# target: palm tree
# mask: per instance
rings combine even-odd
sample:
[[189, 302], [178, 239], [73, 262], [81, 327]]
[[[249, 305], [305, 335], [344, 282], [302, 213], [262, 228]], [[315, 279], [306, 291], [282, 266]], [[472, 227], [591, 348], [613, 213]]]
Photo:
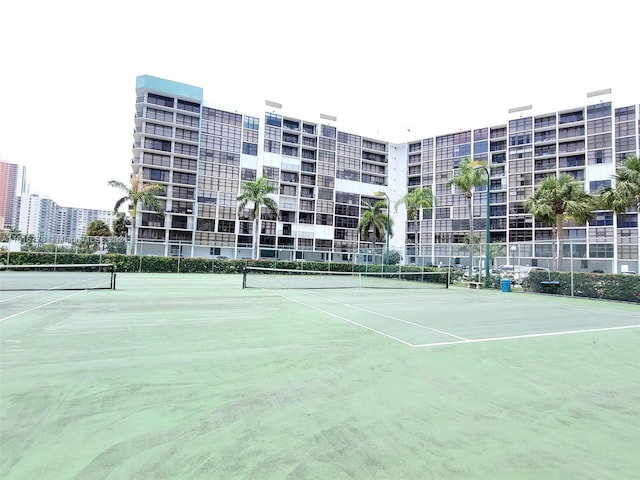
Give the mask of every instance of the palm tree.
[[253, 204], [252, 215], [254, 222], [253, 236], [254, 250], [254, 259], [259, 259], [259, 244], [260, 232], [259, 228], [260, 212], [262, 206], [268, 207], [276, 216], [278, 213], [278, 205], [276, 201], [267, 195], [277, 192], [277, 188], [269, 182], [266, 174], [255, 181], [248, 181], [241, 184], [241, 194], [236, 198], [239, 202], [238, 207], [238, 215], [250, 204]]
[[486, 184], [485, 173], [483, 169], [474, 168], [468, 165], [473, 161], [468, 157], [463, 160], [460, 163], [457, 175], [446, 183], [449, 186], [453, 185], [467, 197], [469, 216], [469, 243], [470, 247], [469, 252], [469, 272], [471, 273], [473, 265], [473, 247], [474, 237], [473, 214], [473, 193], [475, 188]]
[[594, 198], [584, 190], [583, 183], [566, 173], [562, 173], [558, 178], [554, 175], [547, 176], [538, 187], [532, 196], [525, 200], [524, 205], [527, 212], [533, 215], [535, 219], [554, 227], [555, 235], [558, 241], [557, 252], [557, 269], [561, 270], [563, 257], [562, 242], [564, 235], [564, 224], [565, 218], [581, 223], [587, 222], [591, 217], [593, 212], [596, 207]]
[[632, 155], [626, 157], [622, 165], [613, 177], [615, 181], [615, 188], [606, 188], [600, 191], [599, 204], [603, 209], [615, 211], [617, 213], [623, 213], [629, 208], [634, 208], [640, 213], [640, 157]]
[[165, 186], [154, 183], [149, 183], [145, 184], [143, 180], [142, 171], [131, 175], [130, 187], [119, 181], [111, 180], [107, 184], [125, 192], [124, 196], [117, 200], [114, 206], [114, 213], [118, 211], [123, 204], [128, 203], [131, 211], [132, 223], [132, 232], [133, 254], [137, 254], [137, 227], [136, 222], [138, 207], [141, 206], [148, 207], [162, 214], [162, 204], [156, 196], [165, 192]]
[[119, 212], [113, 220], [112, 225], [113, 235], [117, 237], [126, 237], [127, 233], [126, 217], [123, 212]]
[[[358, 225], [358, 229], [361, 237], [374, 242], [382, 242], [386, 235], [387, 231], [387, 221], [389, 224], [389, 236], [393, 235], [392, 230], [393, 220], [388, 216], [387, 203], [385, 200], [380, 200], [372, 204], [366, 201], [363, 202], [363, 208], [361, 218]], [[370, 237], [373, 233], [373, 238]]]
[[417, 188], [413, 189], [396, 202], [395, 207], [396, 213], [398, 208], [401, 204], [405, 205], [408, 219], [413, 220], [414, 224], [415, 239], [414, 244], [416, 248], [416, 254], [417, 254], [420, 242], [419, 241], [419, 226], [420, 212], [423, 210], [431, 210], [435, 204], [435, 199], [431, 188], [427, 186], [428, 187]]

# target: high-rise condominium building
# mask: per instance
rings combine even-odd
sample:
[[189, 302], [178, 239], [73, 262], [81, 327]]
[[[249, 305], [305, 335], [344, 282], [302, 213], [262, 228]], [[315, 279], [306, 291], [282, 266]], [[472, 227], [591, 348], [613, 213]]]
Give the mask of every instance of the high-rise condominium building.
[[[502, 246], [505, 260], [517, 249], [518, 261], [533, 265], [553, 255], [553, 229], [537, 222], [524, 210], [524, 202], [546, 176], [566, 173], [583, 182], [586, 190], [595, 193], [600, 187], [612, 186], [612, 177], [627, 155], [638, 155], [639, 105], [613, 106], [608, 90], [588, 95], [586, 105], [566, 110], [534, 114], [529, 108], [513, 109], [503, 123], [397, 144], [339, 130], [334, 117], [320, 114], [316, 120], [288, 117], [277, 103], [267, 102], [262, 112], [249, 115], [219, 109], [204, 102], [202, 88], [146, 75], [138, 77], [132, 168], [134, 173], [141, 172], [145, 181], [163, 184], [167, 190], [161, 197], [163, 215], [142, 207], [134, 224], [137, 231], [137, 252], [142, 254], [242, 258], [252, 257], [254, 223], [249, 210], [237, 212], [240, 183], [266, 175], [275, 188], [279, 215], [263, 209], [259, 235], [260, 257], [315, 260], [364, 261], [385, 246], [385, 240], [359, 234], [358, 224], [366, 204], [389, 199], [394, 225], [390, 247], [401, 251], [405, 263], [451, 262], [452, 257], [462, 257], [469, 232], [468, 198], [446, 182], [455, 177], [460, 162], [467, 157], [490, 166], [489, 186], [476, 187], [473, 198], [474, 232], [484, 243], [488, 209], [491, 242]], [[601, 210], [588, 224], [567, 223], [568, 254], [578, 269], [638, 270], [638, 211], [630, 210], [623, 215]], [[428, 185], [435, 194], [436, 208], [421, 212], [417, 222], [407, 218], [402, 206], [395, 212], [394, 205], [411, 189]]]
[[108, 211], [60, 206], [50, 198], [36, 194], [25, 194], [20, 197], [20, 217], [19, 229], [23, 234], [34, 235], [36, 243], [70, 244], [78, 240], [85, 235], [89, 223], [95, 220], [101, 220], [110, 228], [115, 216], [112, 211]]
[[16, 164], [0, 161], [0, 229], [6, 229], [17, 228], [17, 203], [19, 198], [26, 190], [26, 186], [25, 167]]

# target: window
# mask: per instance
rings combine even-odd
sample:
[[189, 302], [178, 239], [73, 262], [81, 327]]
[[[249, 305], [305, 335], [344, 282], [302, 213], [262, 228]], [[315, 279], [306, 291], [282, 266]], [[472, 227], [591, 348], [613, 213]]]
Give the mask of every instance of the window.
[[588, 106], [587, 109], [587, 118], [590, 119], [606, 117], [611, 117], [611, 102], [606, 102], [608, 103], [604, 103]]
[[244, 124], [244, 128], [255, 130], [259, 130], [259, 120], [257, 117], [245, 116], [243, 126]]
[[195, 185], [196, 183], [196, 175], [194, 174], [188, 173], [174, 172], [173, 175], [173, 181], [174, 183], [178, 183], [190, 185]]
[[150, 123], [146, 123], [144, 131], [149, 134], [157, 135], [161, 136], [170, 137], [172, 136], [172, 127]]
[[204, 218], [198, 218], [197, 225], [197, 229], [198, 231], [202, 231], [213, 232], [215, 229], [215, 221], [214, 219]]
[[199, 104], [186, 101], [182, 100], [178, 100], [177, 107], [178, 109], [192, 112], [199, 113], [200, 111], [200, 106]]
[[218, 220], [218, 232], [227, 233], [234, 233], [235, 231], [235, 221], [223, 220]]
[[551, 115], [553, 116], [549, 116], [538, 118], [536, 118], [535, 123], [535, 129], [548, 127], [552, 126], [555, 126], [556, 122], [556, 118], [555, 115]]
[[636, 116], [635, 111], [635, 106], [627, 106], [629, 107], [617, 108], [615, 111], [615, 121], [617, 122], [630, 121], [635, 120]]
[[616, 151], [619, 152], [630, 152], [635, 151], [636, 145], [635, 136], [619, 138], [615, 139]]
[[509, 131], [514, 133], [533, 129], [532, 128], [532, 117], [527, 117], [509, 121]]
[[598, 212], [594, 215], [594, 219], [590, 222], [590, 226], [609, 226], [613, 225], [613, 212]]
[[595, 164], [612, 163], [612, 152], [610, 148], [606, 149], [602, 149], [594, 150], [588, 152], [588, 164]]
[[196, 145], [190, 145], [177, 142], [175, 144], [175, 153], [193, 156], [197, 156], [197, 152], [198, 148]]
[[594, 120], [588, 122], [587, 131], [588, 134], [592, 134], [610, 132], [611, 130], [611, 118], [602, 119]]
[[614, 244], [591, 244], [589, 247], [589, 256], [592, 258], [613, 258], [614, 250]]
[[602, 134], [598, 135], [588, 136], [587, 149], [599, 149], [611, 147], [612, 143], [610, 134]]
[[611, 187], [611, 180], [597, 180], [595, 181], [591, 181], [589, 185], [590, 191], [591, 192], [596, 192], [602, 188], [606, 188]]
[[243, 142], [242, 147], [242, 153], [248, 155], [257, 156], [258, 151], [257, 153], [258, 148], [257, 144], [255, 144]]
[[638, 226], [638, 214], [619, 214], [618, 217], [618, 228], [633, 228]]
[[553, 141], [555, 141], [556, 137], [556, 133], [555, 130], [548, 130], [550, 131], [536, 132], [535, 137], [535, 142], [538, 143]]
[[242, 115], [235, 113], [209, 108], [204, 107], [202, 112], [203, 120], [209, 120], [217, 123], [235, 126], [240, 128], [242, 125]]
[[156, 169], [147, 169], [143, 172], [145, 172], [144, 178], [150, 180], [154, 182], [168, 182], [169, 177], [169, 173], [170, 172]]
[[145, 138], [144, 148], [163, 151], [171, 152], [171, 141], [161, 140], [149, 138]]
[[571, 123], [580, 121], [584, 120], [584, 110], [578, 110], [571, 112], [561, 113], [559, 117], [559, 124]]
[[616, 124], [615, 133], [616, 137], [622, 137], [635, 135], [636, 131], [634, 122], [627, 122], [623, 123]]
[[201, 120], [197, 117], [189, 115], [186, 115], [178, 113], [176, 117], [176, 123], [182, 125], [194, 127], [198, 127]]
[[147, 103], [159, 105], [169, 107], [174, 107], [174, 99], [170, 97], [167, 97], [151, 93], [148, 93], [147, 99]]
[[188, 130], [180, 128], [176, 128], [176, 138], [196, 142], [198, 141], [198, 132], [196, 131]]

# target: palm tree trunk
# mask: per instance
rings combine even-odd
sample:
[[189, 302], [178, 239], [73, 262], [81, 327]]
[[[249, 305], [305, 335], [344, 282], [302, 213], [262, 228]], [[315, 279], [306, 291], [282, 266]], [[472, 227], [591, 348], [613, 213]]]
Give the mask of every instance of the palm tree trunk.
[[416, 215], [414, 221], [415, 225], [414, 226], [414, 247], [415, 249], [414, 254], [417, 258], [419, 255], [419, 230], [418, 232], [419, 226], [419, 213], [416, 213]]
[[137, 203], [133, 208], [131, 214], [132, 212], [132, 233], [131, 237], [133, 245], [133, 247], [132, 251], [133, 255], [137, 255], [137, 240], [138, 236], [137, 227]]
[[255, 224], [254, 229], [254, 255], [253, 253], [254, 260], [258, 260], [259, 258], [259, 219], [256, 215], [255, 221], [254, 219]]
[[563, 250], [564, 228], [564, 214], [556, 214], [556, 229], [558, 241], [557, 260], [557, 270], [560, 271], [562, 270], [563, 258]]
[[469, 254], [469, 276], [470, 280], [473, 272], [473, 260], [474, 238], [473, 213], [473, 196], [471, 195], [468, 197], [469, 201], [469, 216], [470, 228], [469, 249], [470, 253]]

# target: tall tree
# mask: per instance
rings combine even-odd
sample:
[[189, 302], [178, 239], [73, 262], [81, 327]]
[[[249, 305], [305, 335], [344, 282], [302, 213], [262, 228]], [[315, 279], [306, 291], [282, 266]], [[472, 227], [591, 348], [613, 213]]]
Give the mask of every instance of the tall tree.
[[605, 188], [600, 192], [599, 201], [599, 206], [604, 209], [608, 210], [612, 210], [617, 213], [624, 213], [627, 209], [632, 208], [640, 213], [640, 157], [633, 155], [626, 157], [622, 165], [613, 177], [615, 184], [613, 188]]
[[403, 204], [405, 205], [408, 219], [414, 221], [414, 227], [415, 237], [414, 244], [416, 248], [416, 254], [418, 254], [419, 244], [420, 246], [419, 230], [420, 232], [419, 226], [420, 214], [422, 210], [431, 210], [435, 205], [435, 199], [431, 188], [427, 186], [428, 187], [416, 188], [410, 191], [395, 203], [395, 210], [397, 211], [398, 207]]
[[87, 226], [86, 235], [90, 237], [108, 237], [112, 235], [111, 231], [105, 222], [101, 220], [92, 220]]
[[564, 173], [559, 176], [551, 175], [546, 177], [536, 189], [533, 195], [525, 200], [524, 205], [527, 212], [533, 215], [535, 219], [554, 227], [555, 236], [558, 241], [557, 250], [557, 269], [561, 271], [563, 255], [562, 241], [564, 237], [564, 225], [565, 219], [570, 219], [580, 223], [586, 223], [591, 217], [596, 207], [594, 198], [584, 190], [584, 184], [568, 174]]
[[261, 207], [266, 207], [276, 215], [278, 214], [278, 203], [272, 198], [268, 196], [276, 192], [278, 188], [269, 182], [267, 176], [264, 175], [255, 181], [248, 181], [241, 184], [241, 194], [236, 198], [239, 202], [238, 207], [239, 216], [243, 210], [248, 207], [252, 207], [251, 213], [254, 223], [253, 235], [254, 251], [253, 259], [259, 259], [260, 225], [260, 215]]
[[389, 224], [389, 236], [393, 235], [392, 229], [393, 223], [392, 219], [388, 215], [387, 200], [380, 200], [372, 204], [366, 201], [363, 202], [362, 212], [358, 227], [359, 232], [361, 239], [366, 239], [366, 241], [378, 242], [382, 242], [386, 235], [387, 231], [387, 220]]
[[114, 206], [114, 212], [117, 212], [123, 204], [128, 203], [130, 207], [132, 222], [132, 231], [133, 255], [137, 254], [137, 213], [139, 207], [145, 207], [150, 208], [157, 212], [162, 214], [162, 204], [157, 196], [165, 192], [165, 186], [154, 183], [144, 183], [141, 169], [139, 172], [131, 175], [130, 187], [119, 181], [111, 180], [107, 184], [125, 192], [124, 196], [117, 200]]
[[460, 162], [459, 168], [457, 174], [447, 182], [447, 186], [454, 186], [458, 190], [464, 194], [467, 199], [469, 216], [469, 271], [471, 275], [473, 265], [474, 237], [473, 212], [473, 193], [476, 187], [481, 186], [486, 184], [485, 173], [483, 169], [474, 168], [468, 165], [473, 161], [468, 157]]
[[119, 212], [113, 220], [112, 225], [113, 235], [117, 237], [121, 237], [126, 238], [127, 234], [127, 227], [126, 218], [123, 212]]

